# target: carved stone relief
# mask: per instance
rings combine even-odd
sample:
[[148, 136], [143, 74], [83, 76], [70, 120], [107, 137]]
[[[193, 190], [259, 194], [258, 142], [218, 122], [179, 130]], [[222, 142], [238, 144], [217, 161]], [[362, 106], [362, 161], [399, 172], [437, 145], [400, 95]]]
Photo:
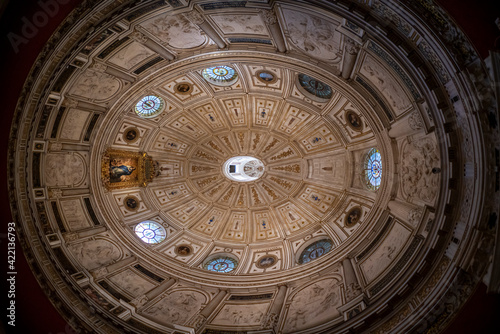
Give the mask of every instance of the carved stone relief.
[[211, 17], [217, 24], [224, 34], [238, 34], [261, 35], [268, 35], [267, 30], [264, 23], [259, 15], [242, 15], [211, 15]]
[[46, 155], [45, 168], [45, 175], [46, 185], [50, 187], [61, 186], [72, 186], [83, 185], [84, 181], [86, 184], [87, 167], [86, 163], [81, 155], [75, 153], [69, 154], [50, 153]]
[[312, 325], [328, 321], [340, 316], [340, 312], [336, 308], [342, 304], [340, 290], [335, 279], [325, 279], [312, 284], [301, 290], [293, 296], [286, 318], [283, 333], [294, 333], [304, 328], [314, 326]]
[[91, 270], [110, 263], [121, 258], [121, 253], [117, 246], [106, 240], [98, 239], [96, 240], [91, 240], [69, 245], [68, 248], [73, 255], [84, 268]]
[[186, 49], [198, 47], [205, 43], [207, 39], [198, 27], [182, 15], [170, 15], [162, 15], [153, 18], [141, 24], [147, 31], [158, 38], [167, 45], [179, 49]]
[[72, 200], [66, 200], [60, 201], [61, 210], [65, 218], [66, 223], [68, 227], [71, 231], [75, 231], [80, 229], [87, 228], [91, 227], [92, 225], [85, 215], [82, 205], [81, 201], [78, 199], [74, 199]]
[[109, 62], [119, 66], [128, 70], [132, 68], [141, 62], [145, 59], [155, 54], [155, 52], [135, 41], [125, 47], [109, 59]]
[[206, 303], [206, 297], [197, 291], [183, 290], [181, 291], [176, 291], [166, 295], [162, 296], [159, 302], [158, 302], [151, 307], [144, 311], [144, 315], [145, 315], [159, 321], [177, 324], [184, 324], [194, 315], [199, 312], [202, 304]]
[[417, 198], [426, 202], [431, 203], [435, 198], [439, 189], [439, 174], [434, 174], [432, 170], [441, 166], [435, 142], [429, 138], [423, 138], [411, 143], [406, 143], [403, 145], [401, 161], [401, 169], [402, 189], [404, 197], [409, 200]]
[[335, 62], [340, 61], [339, 47], [340, 37], [340, 33], [335, 31], [340, 22], [331, 22], [319, 17], [286, 9], [283, 12], [288, 30], [289, 39], [297, 48], [313, 57], [328, 61]]
[[128, 293], [135, 297], [142, 295], [156, 286], [140, 276], [129, 269], [126, 270], [121, 272], [108, 278], [112, 282]]
[[266, 314], [266, 311], [269, 306], [269, 301], [268, 303], [248, 304], [243, 305], [233, 304], [225, 304], [221, 311], [217, 315], [211, 323], [215, 325], [223, 325], [239, 327], [242, 326], [260, 326], [264, 314]]
[[76, 140], [80, 140], [82, 133], [85, 129], [86, 123], [90, 113], [86, 111], [75, 109], [70, 109], [67, 114], [64, 121], [63, 125], [61, 127], [59, 138], [63, 139]]
[[411, 231], [398, 222], [396, 222], [382, 242], [370, 256], [359, 265], [362, 270], [365, 278], [368, 283], [375, 279], [380, 274], [395, 260], [411, 234]]
[[397, 115], [401, 114], [411, 107], [411, 103], [406, 93], [398, 82], [394, 75], [392, 73], [370, 56], [367, 56], [364, 61], [359, 72], [362, 74], [372, 82], [374, 87], [379, 90], [389, 103]]
[[120, 90], [120, 81], [114, 76], [92, 68], [90, 68], [84, 71], [69, 91], [70, 94], [97, 101], [107, 100], [114, 96]]

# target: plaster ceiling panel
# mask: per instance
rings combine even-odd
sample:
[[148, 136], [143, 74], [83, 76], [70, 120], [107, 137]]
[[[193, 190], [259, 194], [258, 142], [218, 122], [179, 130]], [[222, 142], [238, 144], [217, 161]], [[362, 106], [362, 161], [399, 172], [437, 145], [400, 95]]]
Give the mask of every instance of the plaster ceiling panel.
[[289, 41], [298, 49], [312, 57], [334, 63], [340, 61], [339, 53], [340, 47], [340, 34], [335, 30], [340, 24], [340, 19], [336, 20], [330, 20], [334, 17], [330, 17], [328, 20], [319, 16], [305, 13], [294, 9], [285, 8], [281, 10], [286, 25]]
[[81, 110], [72, 108], [67, 112], [63, 122], [59, 136], [59, 138], [64, 139], [76, 141], [80, 141], [83, 133], [86, 129], [87, 121], [91, 113], [86, 111]]
[[340, 312], [336, 309], [342, 304], [338, 279], [325, 279], [316, 282], [302, 289], [291, 297], [291, 303], [287, 311], [286, 319], [284, 327], [284, 333], [294, 333], [311, 325], [325, 322], [340, 316]]
[[269, 37], [268, 32], [265, 24], [262, 19], [260, 15], [256, 14], [233, 14], [229, 15], [209, 15], [223, 33], [225, 35], [231, 35], [235, 34], [240, 35], [255, 35]]
[[232, 327], [238, 329], [252, 327], [259, 327], [270, 304], [269, 302], [263, 303], [257, 303], [245, 303], [244, 305], [232, 303], [226, 303], [222, 309], [210, 323], [214, 325], [221, 325], [230, 328]]
[[72, 186], [80, 186], [84, 187], [88, 185], [88, 175], [87, 171], [88, 165], [88, 152], [82, 152], [78, 153], [75, 152], [71, 153], [50, 153], [46, 155], [45, 165], [46, 167], [44, 173], [46, 185], [50, 187]]
[[376, 60], [371, 55], [367, 55], [364, 60], [360, 68], [360, 73], [370, 81], [375, 89], [379, 90], [384, 98], [388, 101], [388, 105], [393, 109], [397, 117], [409, 110], [413, 106], [405, 90], [396, 78], [395, 74]]
[[111, 242], [109, 239], [100, 238], [96, 239], [85, 240], [73, 243], [67, 246], [68, 249], [74, 257], [79, 263], [81, 265], [88, 270], [96, 269], [101, 266], [109, 264], [114, 261], [117, 261], [123, 257], [123, 251], [117, 246], [115, 242]]
[[85, 214], [82, 204], [81, 199], [74, 199], [62, 200], [59, 202], [63, 216], [64, 216], [66, 224], [70, 231], [74, 231], [78, 230], [92, 227], [92, 224]]
[[155, 54], [155, 52], [141, 44], [137, 42], [133, 41], [133, 42], [124, 47], [111, 57], [108, 61], [113, 64], [123, 68], [129, 70], [137, 65], [149, 57]]
[[142, 314], [146, 317], [162, 323], [166, 322], [166, 320], [181, 324], [186, 324], [189, 319], [193, 317], [196, 313], [200, 311], [201, 306], [207, 302], [206, 297], [199, 292], [191, 290], [180, 290], [171, 292], [164, 295], [155, 303], [143, 311]]
[[[254, 90], [262, 90], [271, 93], [280, 93], [284, 92], [285, 88], [286, 80], [288, 78], [289, 74], [285, 69], [269, 65], [259, 65], [245, 64], [244, 68], [247, 72], [247, 75], [252, 79], [249, 82], [249, 89], [253, 91]], [[274, 79], [268, 80], [263, 80], [259, 76], [262, 72], [272, 74], [274, 77]]]
[[189, 49], [202, 46], [208, 43], [209, 41], [208, 37], [198, 27], [192, 23], [183, 15], [178, 15], [162, 14], [145, 21], [140, 24], [147, 32], [156, 37], [167, 46], [178, 49]]
[[140, 276], [131, 269], [127, 269], [116, 274], [109, 276], [107, 279], [124, 291], [134, 297], [137, 297], [144, 294], [156, 286], [148, 280]]
[[368, 284], [376, 278], [397, 259], [408, 240], [412, 232], [408, 228], [396, 221], [382, 241], [377, 247], [359, 266], [363, 273], [363, 274]]
[[77, 98], [83, 98], [92, 101], [100, 102], [109, 100], [116, 95], [123, 86], [120, 80], [114, 76], [106, 73], [98, 67], [96, 68], [89, 68], [84, 70], [69, 90], [68, 94]]

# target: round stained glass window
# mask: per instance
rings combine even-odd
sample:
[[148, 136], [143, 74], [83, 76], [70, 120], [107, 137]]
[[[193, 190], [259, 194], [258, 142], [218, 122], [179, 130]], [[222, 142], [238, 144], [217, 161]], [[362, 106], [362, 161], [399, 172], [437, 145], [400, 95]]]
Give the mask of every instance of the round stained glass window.
[[151, 118], [156, 116], [160, 114], [165, 108], [165, 104], [163, 100], [159, 97], [153, 95], [149, 95], [144, 97], [136, 104], [135, 109], [136, 114], [144, 118]]
[[216, 85], [221, 86], [225, 86], [230, 85], [236, 81], [238, 77], [236, 71], [231, 67], [222, 65], [220, 66], [210, 67], [203, 70], [202, 75], [204, 79]]
[[211, 259], [206, 262], [203, 267], [207, 270], [216, 272], [227, 273], [233, 271], [236, 267], [238, 263], [237, 260], [233, 259], [232, 257], [224, 256], [218, 256], [216, 257]]
[[166, 232], [164, 228], [159, 224], [153, 221], [143, 221], [135, 226], [135, 233], [140, 239], [146, 243], [151, 244], [159, 243], [164, 240], [166, 236]]
[[299, 264], [304, 264], [316, 259], [322, 256], [330, 251], [332, 247], [332, 241], [328, 239], [323, 239], [313, 243], [306, 248], [301, 254], [299, 260]]
[[299, 85], [309, 93], [321, 99], [330, 99], [332, 96], [332, 90], [330, 86], [314, 78], [304, 74], [298, 74]]
[[381, 155], [378, 149], [372, 148], [368, 153], [365, 160], [364, 167], [364, 175], [366, 184], [370, 190], [376, 190], [380, 187], [382, 174], [382, 164]]

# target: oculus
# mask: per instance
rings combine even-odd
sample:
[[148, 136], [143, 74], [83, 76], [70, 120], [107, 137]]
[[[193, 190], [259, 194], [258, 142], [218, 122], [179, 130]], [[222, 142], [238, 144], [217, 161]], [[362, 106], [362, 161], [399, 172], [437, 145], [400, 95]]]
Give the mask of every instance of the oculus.
[[238, 76], [235, 70], [231, 67], [224, 65], [219, 66], [205, 68], [202, 72], [202, 75], [204, 79], [213, 84], [219, 86], [227, 86], [232, 84], [238, 80]]
[[321, 239], [321, 240], [314, 242], [308, 246], [301, 254], [298, 261], [299, 264], [304, 264], [316, 259], [320, 257], [329, 252], [332, 248], [333, 242], [329, 239]]
[[306, 91], [314, 96], [323, 100], [326, 100], [331, 98], [333, 94], [330, 86], [314, 78], [304, 74], [299, 74], [298, 79], [300, 86]]
[[237, 267], [238, 261], [232, 257], [225, 255], [217, 255], [206, 260], [203, 266], [204, 269], [215, 272], [223, 273], [227, 273], [233, 271]]
[[147, 220], [140, 223], [135, 226], [134, 231], [139, 238], [144, 242], [148, 244], [154, 244], [162, 242], [166, 238], [166, 233], [165, 229], [161, 225], [153, 221]]
[[346, 216], [344, 225], [347, 227], [351, 227], [358, 223], [360, 218], [361, 218], [362, 212], [362, 211], [361, 207], [357, 206], [349, 210]]
[[347, 113], [345, 115], [346, 121], [347, 123], [353, 130], [358, 131], [362, 131], [363, 124], [361, 118], [353, 111], [347, 111]]
[[262, 70], [257, 72], [257, 77], [260, 81], [264, 83], [269, 84], [273, 83], [277, 81], [277, 77], [272, 73], [269, 71]]
[[186, 82], [184, 82], [177, 84], [174, 88], [175, 92], [179, 93], [180, 94], [190, 94], [192, 91], [192, 86], [191, 84]]
[[265, 255], [257, 260], [256, 265], [259, 268], [268, 268], [276, 264], [277, 260], [278, 260], [276, 256], [272, 255]]
[[137, 141], [138, 137], [138, 129], [134, 128], [127, 128], [124, 132], [123, 137], [126, 142], [131, 143]]
[[224, 175], [231, 180], [241, 182], [248, 182], [256, 180], [260, 178], [264, 173], [265, 169], [264, 165], [262, 161], [256, 158], [249, 156], [237, 156], [229, 159], [224, 163], [223, 168]]
[[127, 196], [124, 200], [124, 204], [128, 210], [134, 211], [138, 209], [139, 205], [139, 201], [136, 197], [132, 196]]
[[190, 246], [186, 245], [180, 245], [175, 248], [175, 253], [180, 256], [187, 256], [191, 254], [192, 253], [192, 249]]
[[372, 148], [367, 154], [363, 166], [364, 170], [363, 171], [365, 183], [369, 190], [376, 191], [380, 187], [382, 174], [382, 164], [381, 155], [378, 149]]
[[144, 96], [140, 101], [136, 103], [135, 108], [135, 113], [139, 116], [143, 118], [152, 118], [158, 116], [165, 108], [165, 104], [162, 98], [152, 95]]

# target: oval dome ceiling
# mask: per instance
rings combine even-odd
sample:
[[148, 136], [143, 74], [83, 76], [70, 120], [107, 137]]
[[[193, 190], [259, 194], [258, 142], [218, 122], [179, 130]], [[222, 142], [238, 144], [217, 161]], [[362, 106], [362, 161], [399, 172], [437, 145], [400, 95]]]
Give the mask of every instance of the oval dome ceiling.
[[[481, 100], [483, 113], [478, 112], [478, 100], [459, 97], [481, 87], [481, 65], [473, 48], [439, 7], [428, 8], [413, 0], [407, 9], [391, 1], [327, 2], [304, 3], [296, 1], [109, 1], [82, 5], [63, 23], [34, 67], [12, 126], [9, 172], [13, 206], [25, 252], [39, 270], [38, 280], [61, 288], [51, 296], [76, 327], [98, 332], [173, 333], [252, 333], [423, 332], [433, 326], [443, 327], [460, 307], [486, 269], [480, 255], [490, 250], [494, 231], [485, 225], [498, 197], [483, 181], [492, 176], [482, 162], [495, 163], [492, 147], [482, 145], [494, 140], [486, 130], [489, 99]], [[444, 298], [461, 300], [444, 314], [432, 309], [434, 304]], [[420, 23], [414, 11], [432, 13], [436, 30]], [[447, 27], [454, 27], [455, 37], [434, 33]], [[477, 230], [485, 241], [475, 245]], [[456, 74], [464, 66], [469, 74]], [[438, 325], [429, 320], [443, 317]]]

